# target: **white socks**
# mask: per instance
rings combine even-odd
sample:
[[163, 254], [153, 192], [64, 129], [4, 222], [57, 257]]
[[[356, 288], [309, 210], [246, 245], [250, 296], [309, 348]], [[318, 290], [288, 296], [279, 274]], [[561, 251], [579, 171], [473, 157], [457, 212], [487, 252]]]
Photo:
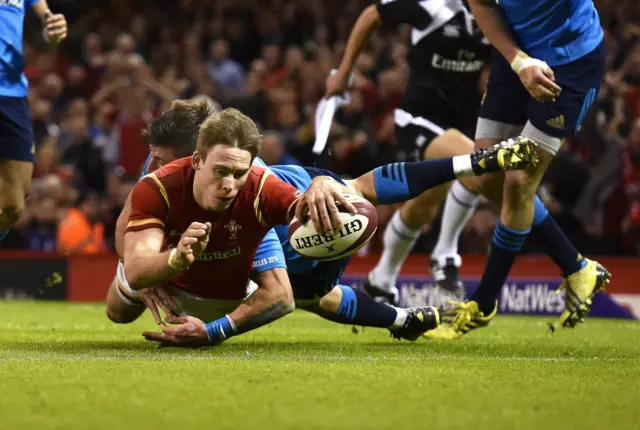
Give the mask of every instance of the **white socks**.
[[471, 155], [467, 154], [452, 157], [452, 161], [454, 173], [456, 177], [475, 176], [475, 172], [473, 171], [472, 164]]
[[369, 275], [369, 279], [375, 285], [380, 288], [390, 291], [395, 287], [397, 277], [403, 264], [421, 233], [420, 229], [413, 229], [405, 224], [400, 215], [400, 210], [396, 210], [386, 228], [384, 233], [383, 240], [384, 249], [381, 257], [377, 265]]
[[449, 191], [446, 200], [443, 213], [441, 229], [437, 243], [432, 254], [432, 259], [437, 259], [442, 265], [447, 257], [452, 257], [459, 261], [458, 248], [459, 237], [465, 225], [473, 214], [481, 196], [472, 193], [463, 186], [459, 181], [455, 181]]

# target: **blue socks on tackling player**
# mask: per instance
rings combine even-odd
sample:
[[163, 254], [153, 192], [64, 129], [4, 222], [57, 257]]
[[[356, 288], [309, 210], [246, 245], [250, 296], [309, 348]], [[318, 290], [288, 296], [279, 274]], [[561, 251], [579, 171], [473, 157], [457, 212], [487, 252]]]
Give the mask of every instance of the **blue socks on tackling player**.
[[210, 322], [205, 325], [208, 337], [212, 342], [216, 344], [221, 342], [237, 334], [237, 330], [235, 324], [228, 315], [224, 316], [214, 321]]
[[[387, 164], [374, 169], [373, 173], [378, 202], [382, 204], [389, 204], [407, 201], [421, 194], [428, 189], [452, 181], [459, 176], [472, 174], [470, 155], [416, 162], [402, 162]], [[469, 163], [464, 162], [466, 156]]]
[[548, 212], [541, 200], [536, 196], [534, 206], [534, 215], [532, 229], [525, 231], [521, 231], [510, 229], [499, 222], [494, 232], [493, 243], [481, 281], [471, 299], [477, 301], [482, 312], [487, 315], [493, 311], [497, 299], [510, 271], [516, 256], [522, 247], [529, 233], [535, 234], [536, 238], [541, 241], [545, 248], [547, 253], [559, 267], [565, 277], [582, 269], [588, 263], [579, 253]]
[[[342, 299], [337, 313], [326, 317], [335, 322], [346, 324], [350, 324], [373, 327], [388, 328], [394, 326], [398, 317], [398, 309], [375, 301], [364, 293], [347, 286], [338, 285], [342, 292]], [[406, 319], [406, 312], [403, 318]]]
[[532, 234], [543, 244], [546, 252], [551, 258], [560, 268], [564, 277], [576, 272], [586, 266], [587, 262], [579, 253], [548, 212], [541, 200], [536, 195], [534, 210], [534, 216], [532, 228]]
[[530, 230], [515, 230], [505, 226], [499, 221], [494, 232], [492, 245], [481, 281], [471, 298], [477, 302], [481, 311], [487, 316], [494, 310], [496, 301], [505, 282], [517, 255], [526, 240]]

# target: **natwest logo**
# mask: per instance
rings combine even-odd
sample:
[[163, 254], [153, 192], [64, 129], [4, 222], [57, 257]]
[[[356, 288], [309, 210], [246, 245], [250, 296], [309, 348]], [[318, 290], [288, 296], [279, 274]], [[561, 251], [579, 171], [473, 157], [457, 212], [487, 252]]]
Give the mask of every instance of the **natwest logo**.
[[536, 283], [524, 284], [519, 287], [514, 283], [508, 283], [503, 287], [501, 296], [499, 301], [500, 305], [500, 312], [531, 313], [537, 313], [560, 314], [563, 310], [565, 306], [565, 300], [564, 291], [557, 292], [549, 288], [548, 283]]

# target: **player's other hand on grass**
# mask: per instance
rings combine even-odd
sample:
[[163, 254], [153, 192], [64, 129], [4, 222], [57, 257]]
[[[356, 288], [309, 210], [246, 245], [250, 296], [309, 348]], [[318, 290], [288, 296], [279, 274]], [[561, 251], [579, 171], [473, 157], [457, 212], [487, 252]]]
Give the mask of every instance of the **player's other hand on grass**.
[[342, 222], [339, 216], [339, 211], [336, 203], [340, 204], [353, 214], [358, 213], [355, 208], [345, 197], [339, 184], [332, 178], [328, 176], [319, 176], [314, 179], [309, 187], [300, 199], [296, 207], [296, 212], [295, 217], [302, 221], [305, 220], [305, 215], [308, 208], [308, 214], [315, 228], [319, 232], [330, 232], [336, 229], [342, 228]]
[[553, 70], [543, 61], [529, 57], [523, 53], [519, 53], [510, 65], [516, 74], [517, 73], [522, 83], [533, 98], [540, 102], [553, 101], [560, 95], [561, 87], [555, 83], [555, 76]]
[[47, 42], [50, 43], [56, 44], [65, 39], [68, 31], [67, 24], [65, 17], [61, 14], [54, 14], [49, 12], [45, 15], [44, 20], [44, 37]]
[[147, 341], [159, 342], [159, 347], [199, 347], [213, 344], [208, 337], [205, 324], [202, 320], [191, 316], [183, 316], [177, 317], [172, 315], [168, 315], [166, 321], [171, 324], [175, 324], [175, 326], [161, 326], [162, 332], [152, 332], [146, 331], [142, 333]]
[[160, 315], [158, 308], [162, 309], [166, 315], [176, 316], [181, 314], [181, 310], [180, 308], [169, 293], [164, 287], [157, 287], [155, 288], [147, 288], [139, 290], [138, 291], [140, 298], [143, 303], [150, 311], [155, 321], [158, 325], [162, 325], [163, 321]]

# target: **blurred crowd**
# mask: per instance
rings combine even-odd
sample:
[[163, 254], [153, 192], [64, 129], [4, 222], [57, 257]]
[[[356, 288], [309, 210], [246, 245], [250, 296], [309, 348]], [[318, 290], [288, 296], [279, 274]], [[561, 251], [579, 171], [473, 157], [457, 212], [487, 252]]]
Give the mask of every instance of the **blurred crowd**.
[[[261, 157], [269, 164], [305, 164], [328, 168], [345, 177], [355, 177], [380, 164], [395, 160], [393, 111], [401, 99], [408, 70], [406, 59], [410, 28], [382, 29], [359, 58], [351, 102], [340, 110], [330, 136], [328, 152], [319, 158], [312, 155], [315, 108], [323, 93], [325, 78], [339, 61], [353, 23], [370, 1], [349, 0], [338, 5], [328, 0], [170, 0], [159, 2], [150, 0], [89, 2], [68, 0], [50, 3], [55, 12], [65, 13], [70, 28], [68, 40], [54, 48], [43, 43], [39, 22], [31, 16], [26, 22], [24, 49], [36, 148], [35, 176], [26, 214], [1, 246], [31, 250], [92, 253], [113, 249], [115, 221], [121, 207], [137, 177], [148, 152], [139, 135], [147, 122], [177, 98], [204, 97], [221, 106], [238, 108], [257, 122], [265, 136]], [[606, 81], [578, 136], [566, 144], [553, 163], [540, 191], [545, 204], [584, 253], [640, 254], [640, 3], [636, 0], [596, 0], [606, 32], [608, 52]], [[480, 208], [464, 230], [460, 251], [486, 253], [496, 219], [493, 206]], [[416, 251], [429, 252], [437, 236], [438, 219], [417, 243]], [[394, 208], [380, 208], [380, 218], [384, 224]], [[536, 243], [529, 243], [525, 249], [536, 253]]]

